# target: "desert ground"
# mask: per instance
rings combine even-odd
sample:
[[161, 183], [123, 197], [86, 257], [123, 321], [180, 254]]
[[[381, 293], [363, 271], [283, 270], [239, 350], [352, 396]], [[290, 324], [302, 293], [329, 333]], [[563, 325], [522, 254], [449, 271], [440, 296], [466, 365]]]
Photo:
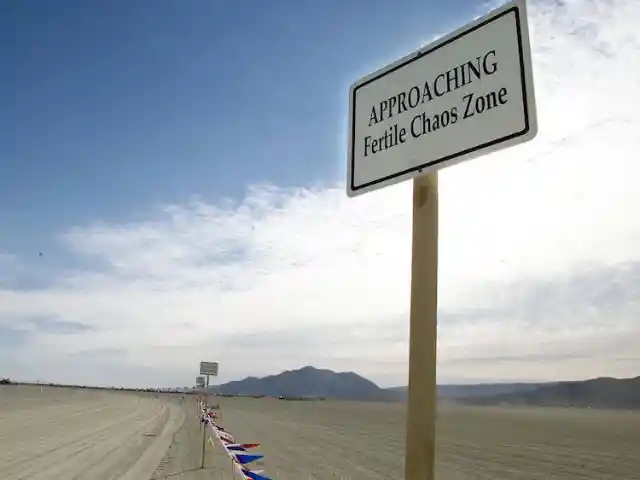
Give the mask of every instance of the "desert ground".
[[151, 477], [172, 441], [173, 432], [183, 423], [184, 413], [181, 409], [152, 397], [93, 390], [45, 387], [25, 386], [1, 386], [0, 391], [0, 480], [105, 480], [109, 479], [138, 480]]
[[[437, 429], [437, 480], [501, 479], [508, 480], [546, 479], [617, 480], [640, 479], [640, 412], [540, 408], [443, 406], [439, 409]], [[266, 473], [279, 480], [308, 479], [403, 479], [403, 458], [405, 413], [402, 405], [329, 401], [323, 402], [295, 402], [261, 399], [222, 398], [221, 404], [223, 415], [222, 425], [234, 434], [237, 440], [249, 442], [260, 441], [266, 458], [262, 465]]]
[[[200, 469], [200, 448], [202, 436], [194, 398], [188, 394], [183, 402], [178, 395], [155, 395], [54, 388], [0, 386], [0, 480], [116, 480], [226, 480], [232, 478], [231, 464], [218, 448], [207, 446], [204, 471]], [[498, 407], [464, 407], [443, 405], [439, 410], [437, 434], [437, 479], [442, 480], [498, 479], [513, 480], [543, 479], [620, 480], [640, 479], [640, 412], [569, 409]], [[260, 442], [265, 459], [257, 464], [274, 480], [328, 479], [403, 479], [404, 409], [401, 405], [334, 401], [308, 402], [210, 397], [212, 402], [221, 403], [222, 425], [241, 442]]]

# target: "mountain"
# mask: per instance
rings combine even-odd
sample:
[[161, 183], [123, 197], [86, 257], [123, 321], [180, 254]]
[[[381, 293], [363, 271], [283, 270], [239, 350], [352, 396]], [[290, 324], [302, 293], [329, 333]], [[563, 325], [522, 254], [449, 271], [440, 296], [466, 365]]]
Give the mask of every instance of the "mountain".
[[515, 405], [543, 406], [582, 407], [621, 409], [640, 409], [640, 377], [621, 379], [604, 377], [581, 381], [561, 382], [540, 386], [528, 391], [513, 392], [487, 396], [471, 397], [460, 399], [461, 403], [477, 405], [498, 405], [502, 404]]
[[[640, 377], [627, 379], [599, 378], [581, 381], [541, 383], [516, 383], [461, 385], [438, 385], [438, 395], [440, 400], [469, 405], [501, 405], [560, 406], [608, 408], [640, 409]], [[289, 370], [276, 375], [261, 378], [251, 377], [212, 387], [213, 390], [223, 394], [238, 395], [258, 395], [292, 397], [321, 397], [351, 400], [406, 401], [407, 387], [381, 388], [374, 383], [353, 372], [339, 372], [307, 366], [297, 370]]]
[[[470, 398], [499, 395], [532, 391], [542, 386], [553, 385], [557, 383], [496, 383], [492, 384], [480, 384], [458, 385], [453, 384], [449, 385], [438, 385], [437, 390], [439, 398], [445, 400], [449, 399]], [[395, 394], [400, 398], [406, 398], [408, 387], [403, 386], [385, 389]]]
[[307, 366], [297, 370], [289, 370], [282, 373], [261, 378], [251, 377], [216, 386], [214, 390], [222, 394], [239, 395], [258, 395], [292, 397], [323, 397], [350, 400], [366, 400], [389, 401], [396, 400], [398, 395], [380, 388], [374, 383], [353, 372], [343, 372], [339, 373], [326, 369], [320, 369]]

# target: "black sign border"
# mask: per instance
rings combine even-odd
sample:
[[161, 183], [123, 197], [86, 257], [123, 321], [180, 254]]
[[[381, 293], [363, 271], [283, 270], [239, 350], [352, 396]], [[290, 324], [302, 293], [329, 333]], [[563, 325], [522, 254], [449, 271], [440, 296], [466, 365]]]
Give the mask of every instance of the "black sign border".
[[351, 169], [350, 180], [351, 191], [355, 192], [404, 175], [443, 163], [454, 158], [468, 154], [527, 134], [530, 130], [529, 107], [527, 96], [527, 86], [524, 59], [520, 10], [518, 6], [514, 6], [466, 30], [427, 50], [420, 52], [411, 58], [371, 78], [354, 88], [352, 92], [352, 116], [356, 111], [356, 96], [359, 89], [418, 60], [431, 53], [511, 13], [515, 14], [521, 79], [523, 107], [524, 108], [525, 126], [522, 130], [493, 140], [425, 163], [357, 186], [355, 184], [355, 151], [356, 147], [355, 134], [355, 118], [352, 118], [351, 133], [352, 142], [350, 156]]

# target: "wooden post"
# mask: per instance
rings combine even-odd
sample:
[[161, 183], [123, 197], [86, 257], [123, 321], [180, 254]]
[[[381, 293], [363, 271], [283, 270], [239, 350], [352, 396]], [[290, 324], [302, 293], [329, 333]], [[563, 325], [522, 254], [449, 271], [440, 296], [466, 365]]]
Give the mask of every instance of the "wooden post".
[[438, 255], [438, 182], [437, 173], [431, 173], [413, 179], [413, 226], [412, 249], [409, 374], [405, 462], [405, 480], [435, 480], [435, 427], [437, 398], [436, 385], [437, 331], [437, 277]]
[[[201, 468], [204, 469], [205, 460], [206, 446], [206, 422], [203, 422], [202, 437], [201, 463]], [[204, 405], [205, 413], [207, 410], [208, 403], [207, 399], [209, 382], [209, 375], [206, 375], [206, 385], [204, 393]]]

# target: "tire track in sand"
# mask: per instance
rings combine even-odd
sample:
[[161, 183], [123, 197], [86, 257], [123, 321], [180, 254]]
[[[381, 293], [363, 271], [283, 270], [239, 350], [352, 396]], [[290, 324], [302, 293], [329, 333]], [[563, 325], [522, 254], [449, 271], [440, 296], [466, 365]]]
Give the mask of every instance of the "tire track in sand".
[[[57, 414], [53, 419], [47, 415], [51, 410], [32, 400], [30, 409], [7, 409], [6, 401], [0, 424], [0, 433], [6, 424], [10, 425], [12, 436], [2, 435], [0, 439], [0, 479], [8, 480], [115, 480], [123, 477], [144, 480], [152, 474], [164, 455], [173, 434], [183, 421], [183, 411], [148, 397], [131, 395], [126, 393], [118, 394], [103, 393], [99, 402], [91, 401], [100, 394], [94, 394], [92, 398], [79, 396], [67, 405], [67, 409], [56, 409]], [[27, 418], [23, 431], [15, 431], [16, 415]], [[83, 413], [84, 398], [88, 413]], [[134, 476], [126, 473], [132, 469]]]

